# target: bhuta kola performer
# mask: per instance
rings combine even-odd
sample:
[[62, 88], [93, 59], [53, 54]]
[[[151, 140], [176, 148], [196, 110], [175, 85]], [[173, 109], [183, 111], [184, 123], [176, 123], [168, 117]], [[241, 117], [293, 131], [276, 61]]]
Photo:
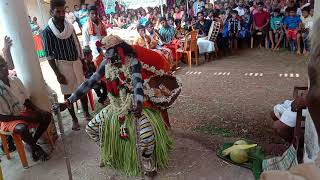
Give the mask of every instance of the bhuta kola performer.
[[[98, 113], [93, 120], [88, 123], [86, 131], [90, 137], [100, 144], [101, 159], [104, 164], [125, 172], [128, 176], [134, 176], [140, 173], [138, 158], [142, 160], [142, 170], [148, 175], [154, 175], [157, 168], [165, 168], [168, 164], [168, 153], [172, 146], [172, 142], [167, 133], [160, 111], [164, 108], [168, 108], [176, 99], [181, 91], [181, 84], [179, 80], [170, 74], [170, 66], [167, 61], [157, 59], [143, 58], [143, 54], [136, 54], [134, 48], [123, 41], [120, 37], [111, 35], [106, 37], [102, 41], [102, 46], [105, 50], [105, 59], [101, 64], [97, 72], [94, 74], [77, 89], [65, 103], [59, 104], [62, 111], [76, 101], [88, 91], [104, 76], [107, 82], [108, 96], [111, 103]], [[135, 122], [137, 117], [140, 121], [139, 133], [141, 142], [140, 150], [141, 154], [137, 154], [136, 143]], [[156, 53], [145, 48], [145, 52]]]

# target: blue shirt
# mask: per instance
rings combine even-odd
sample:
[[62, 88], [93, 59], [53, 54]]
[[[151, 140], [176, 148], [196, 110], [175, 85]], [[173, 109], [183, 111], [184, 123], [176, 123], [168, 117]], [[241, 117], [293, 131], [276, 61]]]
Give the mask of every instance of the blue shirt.
[[299, 27], [299, 23], [301, 23], [302, 22], [299, 16], [293, 16], [295, 17], [289, 16], [284, 19], [284, 23], [287, 27], [289, 30], [295, 30]]
[[89, 13], [88, 10], [82, 10], [82, 8], [79, 12], [79, 16], [83, 16], [81, 17], [80, 18], [80, 23], [82, 27], [88, 20], [89, 18], [89, 15], [88, 17]]
[[162, 27], [160, 28], [159, 33], [162, 36], [164, 43], [169, 43], [174, 39], [176, 32], [175, 28], [171, 26], [167, 27], [169, 28]]

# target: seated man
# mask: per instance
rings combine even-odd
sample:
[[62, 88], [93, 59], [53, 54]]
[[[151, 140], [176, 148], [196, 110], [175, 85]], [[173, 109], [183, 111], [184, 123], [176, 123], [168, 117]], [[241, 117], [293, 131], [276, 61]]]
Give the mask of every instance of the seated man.
[[299, 32], [300, 32], [301, 28], [301, 24], [302, 22], [299, 16], [296, 15], [296, 8], [290, 8], [288, 9], [289, 13], [289, 16], [284, 19], [284, 28], [286, 33], [287, 39], [290, 45], [291, 52], [297, 51], [297, 54], [301, 54], [300, 40], [301, 36]]
[[[299, 108], [306, 107], [305, 97], [299, 97], [293, 101], [287, 100], [282, 103], [283, 104], [278, 104], [274, 107], [274, 111], [271, 115], [274, 120], [273, 127], [275, 131], [277, 134], [288, 142], [291, 143], [293, 139], [294, 129], [295, 125], [296, 127], [296, 122], [297, 112], [296, 112]], [[303, 117], [306, 117], [307, 111], [306, 109], [303, 109], [302, 114]]]
[[[36, 161], [40, 160], [44, 161], [48, 159], [48, 155], [40, 146], [36, 144], [38, 140], [47, 129], [52, 119], [52, 115], [48, 112], [41, 110], [32, 103], [29, 95], [26, 88], [23, 85], [19, 78], [15, 77], [8, 77], [8, 67], [6, 62], [3, 57], [0, 56], [0, 118], [1, 130], [5, 131], [9, 131], [13, 133], [19, 134], [24, 142], [30, 147], [33, 160]], [[38, 125], [38, 127], [33, 137], [29, 131], [28, 126], [33, 124]]]
[[169, 25], [167, 20], [165, 17], [161, 17], [160, 19], [161, 27], [158, 34], [159, 34], [159, 38], [161, 39], [164, 46], [165, 47], [171, 50], [173, 54], [173, 58], [174, 60], [179, 59], [181, 58], [181, 54], [178, 55], [178, 57], [176, 57], [176, 51], [178, 47], [178, 41], [174, 38], [176, 38], [176, 30], [173, 26]]
[[272, 16], [270, 24], [271, 28], [269, 33], [271, 44], [273, 45], [271, 45], [273, 50], [279, 50], [280, 48], [280, 43], [282, 42], [284, 34], [282, 30], [283, 22], [283, 17], [284, 16], [280, 15], [280, 9], [278, 8], [273, 10], [273, 18]]
[[174, 40], [176, 33], [176, 31], [174, 27], [169, 25], [168, 22], [165, 17], [161, 17], [160, 20], [160, 22], [162, 26], [159, 31], [159, 35], [161, 36], [161, 40], [162, 39], [164, 44], [169, 44]]

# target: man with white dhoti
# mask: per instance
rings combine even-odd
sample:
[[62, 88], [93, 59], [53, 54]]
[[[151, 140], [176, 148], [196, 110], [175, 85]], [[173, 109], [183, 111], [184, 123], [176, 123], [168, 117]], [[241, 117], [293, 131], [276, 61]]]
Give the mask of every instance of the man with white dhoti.
[[[72, 24], [65, 20], [65, 6], [66, 2], [63, 0], [51, 0], [50, 5], [50, 12], [52, 16], [48, 23], [48, 26], [44, 29], [43, 34], [43, 38], [46, 56], [50, 65], [55, 73], [60, 84], [62, 93], [66, 99], [76, 90], [78, 86], [84, 82], [85, 78], [84, 79], [83, 65], [81, 60], [83, 59], [83, 53], [80, 44], [76, 35]], [[88, 120], [92, 120], [88, 111], [88, 104], [87, 97], [85, 96], [81, 98], [81, 102], [84, 112], [85, 118]], [[80, 126], [77, 118], [75, 114], [73, 106], [69, 110], [72, 117], [73, 123], [72, 130], [80, 130]]]
[[97, 41], [101, 41], [103, 37], [105, 37], [107, 34], [106, 29], [101, 20], [99, 19], [98, 14], [98, 10], [97, 6], [93, 5], [90, 5], [88, 8], [89, 14], [89, 18], [83, 28], [83, 46], [84, 46], [91, 49], [94, 60], [99, 54], [99, 53], [97, 49], [96, 44]]

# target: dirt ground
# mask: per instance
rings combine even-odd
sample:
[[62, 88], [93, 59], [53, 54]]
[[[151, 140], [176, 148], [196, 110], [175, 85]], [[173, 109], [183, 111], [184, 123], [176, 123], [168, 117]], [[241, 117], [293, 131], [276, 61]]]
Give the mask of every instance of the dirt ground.
[[[282, 143], [281, 139], [272, 132], [272, 122], [270, 115], [274, 105], [288, 99], [292, 99], [293, 89], [294, 86], [307, 86], [307, 64], [308, 62], [306, 57], [293, 55], [286, 52], [272, 52], [263, 50], [248, 50], [242, 51], [237, 54], [206, 63], [192, 69], [184, 68], [177, 73], [182, 79], [183, 83], [183, 91], [175, 106], [170, 110], [171, 121], [174, 128], [187, 130], [200, 135], [204, 134], [208, 135], [217, 142], [221, 142], [231, 138], [245, 138], [256, 142], [263, 145], [274, 143]], [[207, 143], [207, 140], [202, 143], [215, 146], [220, 143]]]
[[[256, 142], [264, 147], [269, 144], [282, 144], [282, 140], [272, 132], [272, 121], [269, 114], [275, 104], [288, 99], [292, 99], [293, 86], [307, 86], [307, 58], [290, 54], [286, 52], [273, 52], [255, 49], [242, 51], [237, 54], [195, 66], [191, 69], [183, 65], [176, 73], [183, 81], [183, 90], [181, 95], [174, 106], [169, 112], [172, 127], [170, 131], [175, 143], [175, 148], [170, 156], [170, 168], [160, 171], [156, 179], [188, 179], [192, 180], [197, 179], [242, 180], [253, 179], [251, 172], [246, 169], [231, 165], [217, 158], [215, 154], [215, 149], [224, 142], [228, 142], [240, 138], [245, 138]], [[73, 174], [75, 180], [134, 179], [125, 176], [111, 169], [98, 167], [98, 148], [85, 134], [84, 130], [77, 132], [71, 131], [70, 117], [65, 117], [64, 121], [66, 130], [67, 146], [70, 153]], [[16, 152], [12, 154], [12, 159], [8, 161], [3, 156], [1, 165], [3, 169], [5, 180], [63, 180], [67, 179], [62, 145], [59, 139], [50, 161], [33, 163], [29, 160], [31, 167], [25, 170], [21, 166]], [[43, 61], [42, 68], [46, 82], [55, 90], [60, 89], [47, 63]], [[85, 127], [86, 122], [82, 121], [80, 126]]]

